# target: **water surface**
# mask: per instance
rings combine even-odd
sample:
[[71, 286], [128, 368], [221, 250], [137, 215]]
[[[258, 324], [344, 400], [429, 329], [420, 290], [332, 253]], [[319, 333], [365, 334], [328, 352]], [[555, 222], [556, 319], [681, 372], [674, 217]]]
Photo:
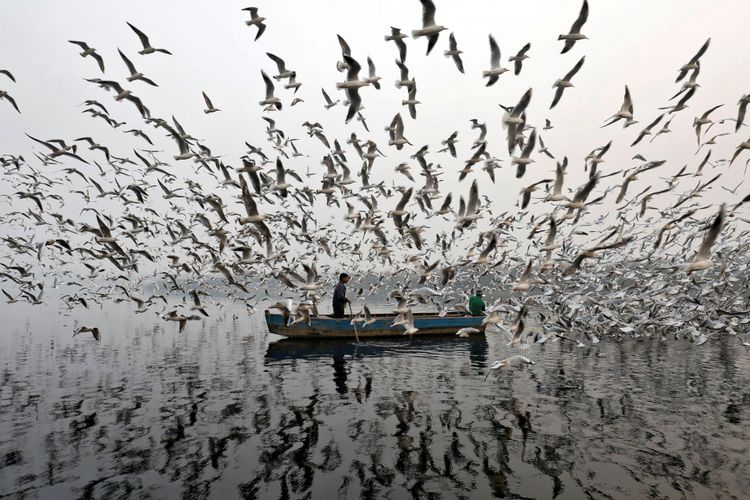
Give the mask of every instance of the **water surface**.
[[[694, 349], [686, 341], [635, 340], [620, 343], [606, 339], [593, 348], [550, 342], [526, 352], [537, 363], [484, 378], [491, 362], [513, 353], [499, 334], [471, 340], [454, 339], [374, 340], [358, 345], [348, 341], [307, 342], [284, 340], [266, 332], [261, 312], [252, 317], [236, 304], [211, 305], [209, 318], [189, 322], [184, 332], [152, 313], [133, 314], [133, 304], [113, 304], [67, 314], [22, 304], [0, 306], [5, 321], [0, 343], [0, 496], [14, 498], [482, 498], [495, 497], [620, 498], [632, 497], [743, 498], [750, 489], [750, 360], [748, 353], [734, 337], [716, 338]], [[88, 334], [72, 337], [73, 327], [99, 325], [103, 337], [98, 343]]]

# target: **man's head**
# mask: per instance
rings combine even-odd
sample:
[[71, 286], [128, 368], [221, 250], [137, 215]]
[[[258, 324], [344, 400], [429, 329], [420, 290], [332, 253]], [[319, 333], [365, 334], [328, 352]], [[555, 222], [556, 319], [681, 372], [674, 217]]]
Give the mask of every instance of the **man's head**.
[[350, 281], [350, 276], [346, 273], [341, 273], [339, 276], [339, 282], [344, 283], [348, 283], [349, 279]]
[[478, 297], [482, 297], [482, 291], [478, 289], [475, 291], [475, 295]]

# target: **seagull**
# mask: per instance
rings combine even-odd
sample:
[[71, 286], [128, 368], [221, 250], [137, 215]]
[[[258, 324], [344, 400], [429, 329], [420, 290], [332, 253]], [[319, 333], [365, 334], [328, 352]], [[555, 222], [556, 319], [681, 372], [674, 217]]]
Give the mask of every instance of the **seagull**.
[[167, 54], [172, 55], [168, 50], [160, 48], [154, 48], [150, 45], [149, 38], [144, 33], [134, 26], [127, 21], [128, 26], [136, 33], [140, 40], [143, 47], [138, 53], [142, 55], [146, 55], [151, 54], [155, 52], [159, 52]]
[[517, 165], [516, 178], [520, 178], [524, 175], [527, 165], [535, 161], [529, 158], [535, 147], [537, 136], [536, 129], [533, 129], [528, 140], [524, 146], [520, 157], [514, 157], [511, 163]]
[[265, 52], [267, 56], [274, 61], [277, 66], [278, 74], [272, 77], [277, 81], [285, 78], [289, 78], [293, 76], [293, 71], [287, 69], [285, 65], [285, 61], [279, 57], [269, 52]]
[[658, 136], [663, 134], [670, 133], [671, 131], [670, 127], [673, 117], [664, 124], [663, 124], [661, 129], [657, 131], [649, 142], [653, 142]]
[[105, 71], [104, 62], [102, 57], [97, 53], [95, 48], [90, 47], [86, 42], [80, 41], [69, 40], [69, 43], [77, 45], [84, 51], [80, 53], [81, 58], [82, 57], [92, 56], [97, 62], [103, 74]]
[[563, 78], [558, 80], [553, 84], [553, 88], [557, 87], [550, 109], [554, 108], [560, 100], [562, 96], [564, 89], [570, 87], [574, 87], [570, 80], [579, 71], [583, 64], [585, 60], [585, 56], [583, 56], [576, 64]]
[[219, 109], [214, 107], [211, 101], [204, 91], [202, 94], [207, 107], [204, 111], [205, 114], [208, 114], [220, 111]]
[[382, 78], [376, 75], [376, 69], [374, 63], [370, 57], [367, 58], [368, 66], [368, 78], [365, 79], [365, 81], [373, 85], [378, 91], [380, 88], [379, 80]]
[[562, 192], [563, 183], [564, 181], [565, 169], [567, 165], [567, 158], [566, 156], [561, 164], [558, 160], [556, 167], [556, 175], [553, 187], [553, 193], [544, 198], [544, 201], [563, 201], [566, 199]]
[[43, 141], [26, 134], [29, 138], [40, 144], [44, 145], [52, 151], [49, 155], [45, 155], [49, 158], [55, 158], [61, 156], [68, 156], [76, 159], [84, 163], [88, 163], [84, 159], [80, 157], [75, 154], [75, 146], [73, 146], [73, 153], [68, 152], [68, 150], [54, 145], [49, 142]]
[[428, 55], [436, 44], [439, 36], [439, 33], [447, 28], [443, 26], [435, 24], [434, 15], [435, 17], [435, 6], [432, 0], [420, 0], [423, 8], [423, 28], [418, 30], [412, 30], [412, 37], [415, 39], [422, 36], [426, 36], [428, 39], [428, 45], [426, 55]]
[[562, 34], [558, 36], [558, 40], [565, 40], [565, 44], [561, 52], [563, 54], [569, 51], [574, 45], [577, 40], [588, 39], [588, 37], [580, 33], [581, 28], [587, 20], [589, 9], [587, 0], [584, 0], [578, 17], [572, 25], [569, 33], [564, 35]]
[[595, 258], [596, 256], [595, 252], [602, 250], [618, 248], [622, 247], [629, 243], [633, 237], [629, 237], [608, 245], [601, 245], [587, 249], [584, 249], [563, 272], [563, 275], [568, 276], [575, 274], [585, 258]]
[[[390, 136], [388, 144], [396, 146], [397, 150], [401, 150], [405, 144], [412, 145], [404, 136], [404, 124], [400, 112], [394, 116], [389, 128]], [[402, 169], [399, 170], [400, 164], [397, 170], [403, 173], [413, 181], [415, 180], [408, 174], [408, 169], [406, 172]]]
[[414, 78], [413, 83], [409, 89], [408, 95], [408, 99], [402, 101], [402, 105], [407, 105], [409, 110], [410, 115], [412, 119], [416, 119], [416, 105], [421, 103], [416, 98], [417, 87], [415, 79]]
[[324, 98], [326, 102], [325, 106], [324, 104], [325, 109], [329, 109], [335, 106], [340, 102], [340, 100], [332, 101], [329, 96], [324, 89], [321, 88], [322, 93]]
[[401, 62], [405, 62], [407, 51], [406, 43], [402, 40], [408, 36], [402, 33], [399, 28], [391, 27], [391, 35], [385, 35], [385, 41], [394, 41], [399, 49], [399, 57]]
[[153, 86], [159, 86], [151, 80], [145, 77], [142, 73], [138, 72], [132, 62], [124, 55], [122, 51], [118, 47], [118, 51], [122, 59], [125, 63], [131, 73], [129, 77], [127, 77], [127, 81], [131, 82], [137, 80], [143, 81], [143, 82]]
[[274, 96], [274, 85], [272, 81], [262, 69], [261, 72], [266, 88], [266, 98], [258, 103], [261, 105], [275, 106], [277, 110], [282, 110], [282, 104], [280, 99]]
[[481, 330], [478, 329], [473, 327], [465, 327], [456, 331], [456, 336], [463, 338], [467, 338], [471, 336], [473, 334], [481, 333]]
[[251, 26], [255, 25], [258, 29], [256, 36], [254, 41], [257, 41], [266, 29], [266, 24], [262, 23], [267, 19], [263, 17], [258, 15], [258, 7], [248, 7], [241, 10], [244, 11], [250, 11], [251, 19], [245, 21], [246, 26]]
[[646, 135], [651, 135], [651, 129], [659, 123], [663, 118], [664, 114], [659, 115], [659, 116], [640, 132], [638, 136], [631, 145], [632, 147], [639, 143]]
[[670, 101], [678, 97], [685, 92], [691, 89], [691, 88], [700, 87], [696, 80], [700, 72], [700, 65], [701, 64], [697, 63], [697, 67], [693, 70], [690, 77], [688, 81], [684, 83], [679, 91], [669, 99]]
[[351, 120], [360, 109], [362, 100], [359, 94], [359, 88], [370, 85], [370, 81], [360, 80], [359, 75], [361, 68], [358, 62], [348, 55], [344, 55], [344, 60], [348, 66], [347, 75], [347, 81], [343, 82], [336, 82], [337, 89], [345, 89], [349, 103], [349, 107], [345, 121], [347, 123]]
[[73, 336], [75, 336], [81, 333], [91, 333], [96, 341], [100, 341], [101, 337], [98, 327], [90, 327], [82, 326], [75, 330]]
[[709, 47], [712, 38], [708, 38], [704, 43], [696, 54], [691, 58], [689, 62], [681, 67], [676, 78], [675, 83], [677, 83], [683, 79], [687, 75], [688, 71], [693, 70], [699, 69], [700, 65], [699, 60]]
[[489, 79], [486, 86], [492, 86], [497, 80], [500, 75], [508, 71], [508, 69], [500, 67], [501, 52], [493, 36], [489, 34], [489, 41], [491, 53], [491, 69], [483, 72], [483, 77], [488, 77]]
[[693, 125], [695, 127], [697, 139], [697, 142], [700, 146], [700, 137], [701, 127], [704, 125], [714, 123], [708, 116], [714, 111], [719, 108], [723, 106], [723, 104], [720, 104], [713, 107], [708, 110], [700, 117], [695, 117]]
[[190, 295], [192, 296], [194, 304], [190, 309], [197, 311], [207, 317], [209, 316], [202, 304], [198, 295], [197, 291], [194, 289], [190, 291]]
[[89, 79], [90, 82], [98, 84], [99, 86], [108, 90], [113, 90], [117, 93], [114, 98], [116, 101], [127, 100], [133, 103], [144, 118], [150, 118], [150, 111], [143, 105], [142, 101], [129, 90], [124, 89], [119, 83], [115, 81], [96, 79]]
[[710, 249], [715, 242], [719, 235], [725, 218], [724, 204], [722, 204], [717, 215], [708, 230], [701, 245], [690, 263], [688, 263], [686, 270], [688, 274], [693, 272], [708, 269], [714, 264], [709, 258]]
[[526, 54], [529, 50], [531, 46], [531, 43], [528, 43], [522, 47], [522, 48], [515, 56], [511, 56], [509, 59], [510, 62], [514, 62], [514, 74], [519, 75], [522, 68], [523, 59], [524, 60], [529, 58]]
[[[515, 355], [504, 359], [496, 361], [489, 367], [489, 370], [494, 371], [511, 367], [514, 363], [517, 364], [536, 364], [531, 360], [521, 355]], [[485, 380], [489, 377], [490, 371], [488, 371]]]
[[746, 112], [747, 107], [750, 102], [750, 94], [748, 95], [743, 95], [740, 99], [738, 103], [739, 106], [738, 111], [738, 115], [736, 121], [735, 132], [739, 131], [740, 128], [743, 124]]
[[522, 96], [514, 107], [505, 113], [502, 123], [504, 127], [508, 127], [507, 137], [508, 143], [508, 150], [511, 154], [517, 144], [518, 132], [525, 126], [525, 112], [530, 102], [533, 93], [533, 89], [529, 88]]
[[440, 151], [448, 151], [455, 159], [457, 156], [455, 145], [457, 139], [458, 131], [454, 131], [449, 137], [441, 142], [442, 146], [443, 145], [447, 147]]
[[526, 209], [530, 201], [531, 197], [531, 193], [537, 190], [539, 185], [543, 184], [547, 184], [553, 180], [551, 179], [543, 179], [525, 187], [520, 191], [523, 196], [521, 206], [522, 210]]
[[459, 70], [463, 75], [464, 71], [463, 63], [460, 56], [463, 52], [457, 48], [457, 44], [454, 33], [451, 33], [449, 37], [449, 50], [444, 51], [444, 55], [447, 57], [451, 57]]
[[409, 71], [407, 66], [403, 63], [397, 60], [396, 63], [400, 70], [400, 80], [397, 80], [395, 83], [396, 88], [400, 88], [404, 86], [410, 87], [414, 84], [414, 80], [409, 78]]
[[619, 111], [609, 118], [610, 121], [604, 124], [601, 128], [606, 127], [622, 119], [626, 119], [622, 127], [625, 128], [637, 122], [633, 120], [633, 103], [627, 84], [625, 87], [625, 92], [623, 102]]
[[465, 211], [459, 210], [456, 220], [457, 227], [464, 228], [468, 228], [474, 221], [479, 219], [482, 217], [479, 211], [479, 201], [477, 180], [475, 178], [470, 189], [468, 201], [465, 208]]

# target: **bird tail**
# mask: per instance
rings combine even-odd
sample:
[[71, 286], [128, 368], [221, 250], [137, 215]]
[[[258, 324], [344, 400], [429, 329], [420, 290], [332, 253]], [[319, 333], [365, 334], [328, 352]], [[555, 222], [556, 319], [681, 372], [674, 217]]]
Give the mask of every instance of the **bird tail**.
[[412, 38], [417, 38], [423, 35], [418, 31], [420, 30], [412, 30]]

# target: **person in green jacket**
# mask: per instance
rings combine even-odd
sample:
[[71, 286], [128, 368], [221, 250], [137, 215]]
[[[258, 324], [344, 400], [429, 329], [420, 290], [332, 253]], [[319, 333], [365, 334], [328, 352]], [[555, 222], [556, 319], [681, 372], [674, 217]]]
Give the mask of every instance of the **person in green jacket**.
[[472, 316], [483, 316], [486, 306], [482, 298], [482, 290], [476, 290], [475, 294], [469, 298], [469, 311]]

